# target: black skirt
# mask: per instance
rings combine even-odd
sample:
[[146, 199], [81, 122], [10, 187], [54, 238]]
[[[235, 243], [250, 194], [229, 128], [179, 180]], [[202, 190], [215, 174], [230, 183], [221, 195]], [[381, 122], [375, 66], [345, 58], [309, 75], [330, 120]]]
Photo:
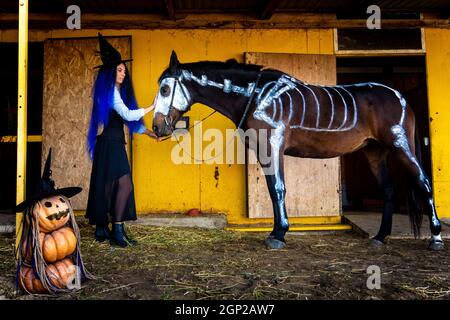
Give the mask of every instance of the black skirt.
[[90, 223], [95, 225], [100, 224], [106, 225], [110, 222], [116, 222], [133, 220], [137, 220], [136, 213], [134, 191], [131, 176], [131, 172], [125, 148], [125, 142], [123, 130], [123, 120], [114, 112], [114, 116], [111, 117], [110, 124], [97, 139], [95, 147], [91, 174], [89, 194], [86, 215]]

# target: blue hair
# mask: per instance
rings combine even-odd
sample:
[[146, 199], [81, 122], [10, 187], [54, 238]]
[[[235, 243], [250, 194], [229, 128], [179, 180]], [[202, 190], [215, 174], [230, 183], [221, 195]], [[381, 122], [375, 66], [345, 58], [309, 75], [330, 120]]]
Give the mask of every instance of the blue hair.
[[[87, 149], [91, 159], [94, 158], [93, 157], [98, 129], [101, 124], [104, 128], [108, 125], [110, 114], [113, 109], [113, 102], [114, 90], [116, 83], [116, 67], [102, 67], [99, 71], [94, 85], [93, 100], [93, 105], [90, 123], [88, 131], [87, 142]], [[125, 65], [126, 75], [123, 82], [120, 87], [120, 95], [125, 105], [131, 110], [138, 109], [131, 80], [127, 67]], [[124, 121], [128, 127], [132, 139], [132, 134], [138, 131], [143, 123], [142, 119], [135, 121]]]

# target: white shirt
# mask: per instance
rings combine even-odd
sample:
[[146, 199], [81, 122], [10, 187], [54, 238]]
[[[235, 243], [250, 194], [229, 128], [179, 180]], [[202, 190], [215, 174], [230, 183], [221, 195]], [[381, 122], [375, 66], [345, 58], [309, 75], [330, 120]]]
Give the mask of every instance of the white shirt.
[[[141, 108], [134, 110], [130, 110], [124, 103], [120, 95], [119, 87], [115, 86], [113, 100], [113, 108], [124, 120], [129, 121], [136, 121], [140, 119], [144, 116], [145, 112], [143, 108]], [[142, 125], [137, 132], [142, 134], [146, 130], [146, 126]]]

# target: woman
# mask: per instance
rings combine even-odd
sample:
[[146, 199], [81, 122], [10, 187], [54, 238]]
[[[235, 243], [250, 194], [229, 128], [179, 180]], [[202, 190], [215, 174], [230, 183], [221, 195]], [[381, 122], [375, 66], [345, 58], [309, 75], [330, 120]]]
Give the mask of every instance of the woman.
[[[136, 244], [126, 233], [124, 227], [124, 221], [137, 220], [136, 214], [134, 194], [130, 168], [125, 148], [125, 137], [123, 127], [125, 122], [131, 134], [135, 133], [144, 134], [158, 140], [155, 134], [147, 129], [142, 122], [142, 117], [154, 109], [153, 105], [146, 108], [138, 108], [136, 102], [130, 77], [125, 62], [132, 60], [122, 60], [120, 53], [109, 44], [99, 32], [100, 53], [103, 64], [95, 68], [100, 68], [94, 86], [94, 97], [92, 113], [88, 134], [88, 149], [90, 156], [93, 160], [86, 216], [91, 224], [96, 225], [95, 238], [99, 242], [109, 239], [111, 245], [117, 245], [123, 247]], [[101, 134], [97, 136], [99, 126], [104, 126]], [[108, 226], [111, 221], [113, 229], [110, 231]]]

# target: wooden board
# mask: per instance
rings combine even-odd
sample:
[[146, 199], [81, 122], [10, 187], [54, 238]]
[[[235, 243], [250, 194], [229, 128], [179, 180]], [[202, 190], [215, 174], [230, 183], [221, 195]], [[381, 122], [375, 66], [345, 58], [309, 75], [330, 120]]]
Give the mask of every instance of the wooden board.
[[[269, 19], [263, 20], [253, 14], [249, 15], [240, 13], [192, 13], [183, 17], [178, 16], [176, 20], [168, 19], [166, 15], [153, 13], [131, 14], [91, 13], [82, 11], [82, 29], [132, 29], [147, 30], [170, 29], [182, 29], [186, 30], [195, 29], [295, 29], [303, 28], [308, 29], [322, 29], [345, 28], [359, 29], [367, 27], [367, 19], [337, 19], [336, 14], [332, 12], [326, 13], [295, 12], [287, 13], [278, 12]], [[448, 19], [438, 13], [424, 12], [422, 19], [384, 19], [382, 23], [382, 29], [417, 28], [449, 29]], [[29, 29], [49, 30], [60, 29], [62, 22], [67, 20], [68, 16], [65, 12], [55, 13], [37, 13], [29, 12]], [[0, 30], [16, 29], [18, 24], [18, 13], [2, 13], [0, 17]]]
[[[52, 150], [52, 177], [58, 188], [73, 186], [78, 186], [84, 188], [81, 193], [72, 198], [71, 202], [74, 210], [86, 210], [92, 161], [91, 163], [86, 150], [86, 139], [92, 108], [92, 89], [97, 69], [92, 69], [101, 63], [100, 57], [95, 53], [99, 50], [97, 38], [81, 39], [49, 39], [44, 42], [44, 73], [42, 155], [41, 167], [43, 168], [50, 146]], [[121, 53], [122, 57], [130, 57], [131, 45], [131, 37], [108, 37], [108, 41]]]
[[[340, 158], [326, 159], [310, 159], [285, 156], [286, 209], [289, 217], [318, 216], [335, 216], [341, 214], [340, 162]], [[336, 61], [334, 55], [292, 54], [246, 53], [245, 57], [246, 63], [251, 63], [273, 68], [283, 71], [301, 80], [314, 84], [332, 85], [336, 83]], [[264, 218], [273, 217], [272, 205], [264, 176], [259, 164], [250, 164], [255, 162], [255, 155], [251, 150], [248, 155], [249, 159], [247, 167], [248, 202], [249, 218]]]

